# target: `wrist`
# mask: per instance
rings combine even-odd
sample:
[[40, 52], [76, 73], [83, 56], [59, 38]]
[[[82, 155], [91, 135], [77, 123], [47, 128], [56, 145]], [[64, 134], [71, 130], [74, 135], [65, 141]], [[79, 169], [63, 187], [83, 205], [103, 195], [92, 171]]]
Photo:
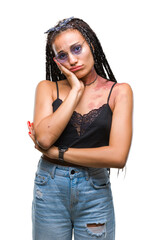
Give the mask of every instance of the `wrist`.
[[83, 93], [84, 89], [85, 88], [79, 87], [81, 88], [75, 87], [74, 86], [71, 90], [71, 93], [75, 100], [78, 101], [79, 101]]
[[58, 154], [58, 160], [63, 161], [64, 161], [64, 154], [67, 150], [68, 152], [68, 147], [66, 146], [59, 146], [58, 149], [59, 153]]
[[79, 81], [79, 84], [72, 86], [72, 87], [71, 91], [75, 92], [77, 94], [83, 91], [84, 90], [84, 86], [83, 82], [80, 83]]
[[58, 147], [52, 146], [54, 147], [52, 147], [47, 150], [43, 152], [44, 155], [51, 159], [58, 159], [59, 154]]

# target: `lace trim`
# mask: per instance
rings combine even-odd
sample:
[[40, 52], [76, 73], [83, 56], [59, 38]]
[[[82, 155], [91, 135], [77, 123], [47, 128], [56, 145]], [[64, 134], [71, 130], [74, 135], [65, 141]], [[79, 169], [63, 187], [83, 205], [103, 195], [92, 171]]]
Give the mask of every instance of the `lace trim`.
[[71, 124], [74, 126], [77, 131], [78, 135], [81, 136], [85, 133], [86, 129], [90, 126], [93, 121], [94, 123], [94, 120], [98, 117], [102, 110], [107, 104], [103, 104], [100, 108], [91, 110], [89, 113], [81, 115], [81, 114], [75, 111], [74, 111], [72, 116], [70, 120]]

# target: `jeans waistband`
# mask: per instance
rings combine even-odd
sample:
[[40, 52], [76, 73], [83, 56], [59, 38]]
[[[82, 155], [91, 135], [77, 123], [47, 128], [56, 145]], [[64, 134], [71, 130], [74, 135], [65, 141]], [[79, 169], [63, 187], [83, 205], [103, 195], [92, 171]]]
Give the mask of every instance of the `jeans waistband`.
[[94, 175], [100, 173], [104, 171], [108, 171], [110, 174], [110, 169], [104, 168], [99, 168], [83, 167], [69, 167], [60, 165], [53, 163], [50, 162], [42, 158], [40, 158], [40, 160], [38, 164], [38, 168], [46, 171], [50, 173], [51, 177], [54, 178], [55, 174], [63, 176], [68, 177], [75, 175], [75, 177], [83, 177], [85, 176], [87, 181], [89, 178], [89, 176]]

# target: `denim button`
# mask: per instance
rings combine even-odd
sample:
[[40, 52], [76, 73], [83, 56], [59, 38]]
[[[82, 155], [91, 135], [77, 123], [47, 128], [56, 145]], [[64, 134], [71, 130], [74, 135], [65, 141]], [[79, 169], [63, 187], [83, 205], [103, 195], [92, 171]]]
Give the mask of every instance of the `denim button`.
[[71, 174], [74, 174], [76, 172], [73, 170], [71, 170]]

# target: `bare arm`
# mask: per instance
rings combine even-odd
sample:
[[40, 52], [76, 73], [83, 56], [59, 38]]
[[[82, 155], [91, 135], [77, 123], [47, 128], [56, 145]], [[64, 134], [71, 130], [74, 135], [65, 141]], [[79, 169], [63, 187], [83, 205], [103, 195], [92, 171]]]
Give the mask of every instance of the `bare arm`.
[[[100, 147], [96, 148], [86, 148], [82, 149], [70, 148], [68, 150], [64, 155], [64, 160], [70, 163], [88, 167], [99, 167], [122, 168], [125, 166], [129, 151], [131, 143], [132, 135], [132, 114], [133, 102], [132, 91], [129, 85], [124, 84], [119, 86], [119, 91], [115, 101], [115, 105], [113, 113], [112, 123], [110, 135], [110, 139], [109, 146]], [[42, 151], [45, 155], [49, 157], [49, 158], [58, 159], [58, 150], [56, 147], [52, 147], [45, 152]], [[37, 147], [40, 151], [42, 150]]]
[[51, 83], [45, 80], [39, 83], [36, 90], [35, 102], [34, 117], [34, 125], [35, 137], [37, 142], [40, 147], [44, 149], [48, 149], [59, 137], [65, 128], [69, 121], [73, 112], [77, 105], [80, 99], [83, 92], [84, 88], [83, 82], [79, 81], [74, 74], [69, 71], [62, 66], [60, 67], [63, 68], [63, 73], [65, 73], [69, 82], [71, 86], [71, 90], [59, 108], [53, 113], [52, 104], [53, 101]]
[[120, 86], [120, 90], [118, 95], [116, 98], [115, 107], [113, 112], [111, 132], [110, 133], [110, 137], [109, 146], [102, 147], [98, 148], [86, 149], [69, 149], [69, 151], [65, 152], [64, 157], [65, 161], [76, 164], [80, 164], [84, 166], [91, 167], [103, 167], [122, 168], [125, 166], [129, 151], [131, 143], [132, 135], [132, 110], [133, 106], [132, 95], [132, 91], [129, 85], [125, 84]]

